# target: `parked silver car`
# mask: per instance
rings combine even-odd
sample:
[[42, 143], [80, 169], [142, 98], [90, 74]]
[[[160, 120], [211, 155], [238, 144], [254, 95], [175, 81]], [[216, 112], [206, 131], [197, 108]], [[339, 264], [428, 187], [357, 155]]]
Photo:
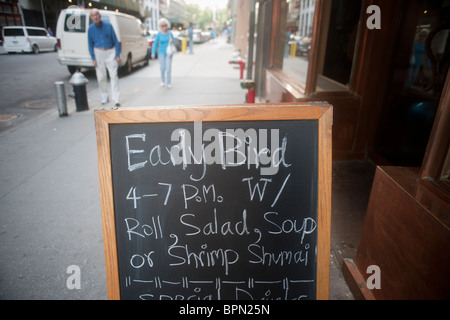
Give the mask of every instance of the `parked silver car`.
[[49, 34], [46, 29], [38, 27], [14, 26], [4, 26], [2, 32], [4, 44], [4, 48], [8, 53], [33, 52], [37, 54], [42, 51], [56, 51], [57, 39]]

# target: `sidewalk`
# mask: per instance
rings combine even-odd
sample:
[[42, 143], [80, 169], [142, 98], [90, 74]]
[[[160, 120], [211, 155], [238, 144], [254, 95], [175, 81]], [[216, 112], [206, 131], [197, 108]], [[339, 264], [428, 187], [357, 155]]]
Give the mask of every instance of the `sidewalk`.
[[[149, 67], [139, 68], [120, 80], [121, 96], [121, 105], [125, 107], [148, 106], [184, 105], [203, 104], [236, 104], [244, 102], [246, 91], [240, 87], [239, 76], [239, 68], [227, 62], [232, 59], [233, 53], [232, 45], [226, 43], [223, 37], [210, 42], [194, 46], [194, 55], [178, 53], [173, 56], [172, 71], [172, 88], [161, 87], [160, 72], [158, 60], [151, 60]], [[91, 107], [98, 107], [99, 99], [98, 94], [94, 93], [89, 95]]]
[[[98, 175], [96, 136], [94, 124], [94, 109], [101, 108], [98, 88], [88, 92], [90, 111], [76, 112], [73, 99], [68, 98], [69, 117], [59, 118], [56, 107], [37, 118], [0, 134], [0, 259], [0, 299], [107, 299]], [[239, 84], [239, 70], [227, 62], [232, 58], [233, 48], [218, 38], [217, 41], [194, 46], [194, 55], [175, 54], [173, 62], [172, 89], [160, 87], [159, 68], [157, 60], [151, 60], [150, 66], [137, 69], [130, 75], [120, 79], [122, 107], [139, 106], [212, 104], [235, 104], [243, 102], [245, 95]], [[331, 299], [352, 299], [340, 273], [339, 266], [332, 262]], [[80, 266], [81, 273], [81, 289], [68, 290], [66, 283], [68, 277], [67, 268], [72, 265]]]

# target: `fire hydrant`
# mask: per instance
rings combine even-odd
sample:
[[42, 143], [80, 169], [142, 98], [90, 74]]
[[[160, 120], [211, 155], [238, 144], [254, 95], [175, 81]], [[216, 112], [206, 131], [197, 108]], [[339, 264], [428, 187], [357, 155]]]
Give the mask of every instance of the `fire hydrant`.
[[245, 67], [245, 63], [241, 58], [237, 58], [237, 59], [229, 61], [229, 64], [239, 64], [240, 68], [240, 80], [244, 79], [243, 78], [244, 71]]
[[255, 103], [255, 89], [256, 85], [254, 81], [252, 80], [244, 80], [242, 81], [241, 82], [241, 88], [244, 89], [248, 89], [248, 91], [246, 97], [246, 103]]
[[73, 89], [75, 97], [76, 109], [77, 112], [82, 111], [88, 110], [89, 109], [86, 89], [86, 84], [88, 83], [88, 79], [80, 72], [77, 70], [73, 75], [70, 80], [69, 83], [73, 85]]

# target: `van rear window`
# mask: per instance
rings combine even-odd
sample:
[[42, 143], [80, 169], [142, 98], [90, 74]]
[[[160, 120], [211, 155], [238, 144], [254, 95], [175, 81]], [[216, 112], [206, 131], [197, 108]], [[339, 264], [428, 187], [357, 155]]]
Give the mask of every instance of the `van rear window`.
[[69, 13], [65, 15], [64, 27], [64, 31], [69, 32], [81, 33], [85, 33], [86, 31], [86, 15], [84, 14], [75, 14]]
[[24, 32], [22, 28], [6, 28], [2, 31], [4, 32], [4, 36], [24, 36]]

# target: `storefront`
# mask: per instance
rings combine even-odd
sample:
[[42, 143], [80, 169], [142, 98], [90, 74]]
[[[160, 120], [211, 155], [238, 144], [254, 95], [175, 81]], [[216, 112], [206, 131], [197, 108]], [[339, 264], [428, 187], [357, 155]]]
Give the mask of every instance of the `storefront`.
[[[257, 2], [258, 15], [255, 66], [255, 76], [257, 95], [261, 101], [278, 102], [325, 100], [334, 105], [334, 158], [352, 158], [371, 157], [381, 163], [420, 166], [424, 155], [436, 111], [439, 103], [448, 69], [449, 29], [444, 24], [450, 20], [450, 5], [448, 1], [417, 0], [413, 1], [291, 0], [271, 0]], [[370, 5], [375, 5], [379, 12], [367, 12]], [[380, 29], [368, 25], [378, 23]]]
[[[357, 297], [383, 299], [420, 299], [449, 298], [450, 291], [446, 286], [450, 281], [447, 268], [450, 264], [450, 81], [449, 71], [450, 55], [450, 2], [446, 0], [369, 0], [365, 1], [343, 0], [268, 0], [256, 2], [257, 13], [254, 76], [257, 96], [261, 102], [284, 102], [327, 101], [333, 105], [333, 159], [357, 159], [370, 158], [378, 165], [388, 165], [377, 169], [357, 255], [354, 261], [347, 263], [344, 268], [350, 284], [358, 291]], [[366, 269], [372, 265], [380, 266], [383, 282], [382, 289], [369, 290], [362, 285], [367, 279]]]

